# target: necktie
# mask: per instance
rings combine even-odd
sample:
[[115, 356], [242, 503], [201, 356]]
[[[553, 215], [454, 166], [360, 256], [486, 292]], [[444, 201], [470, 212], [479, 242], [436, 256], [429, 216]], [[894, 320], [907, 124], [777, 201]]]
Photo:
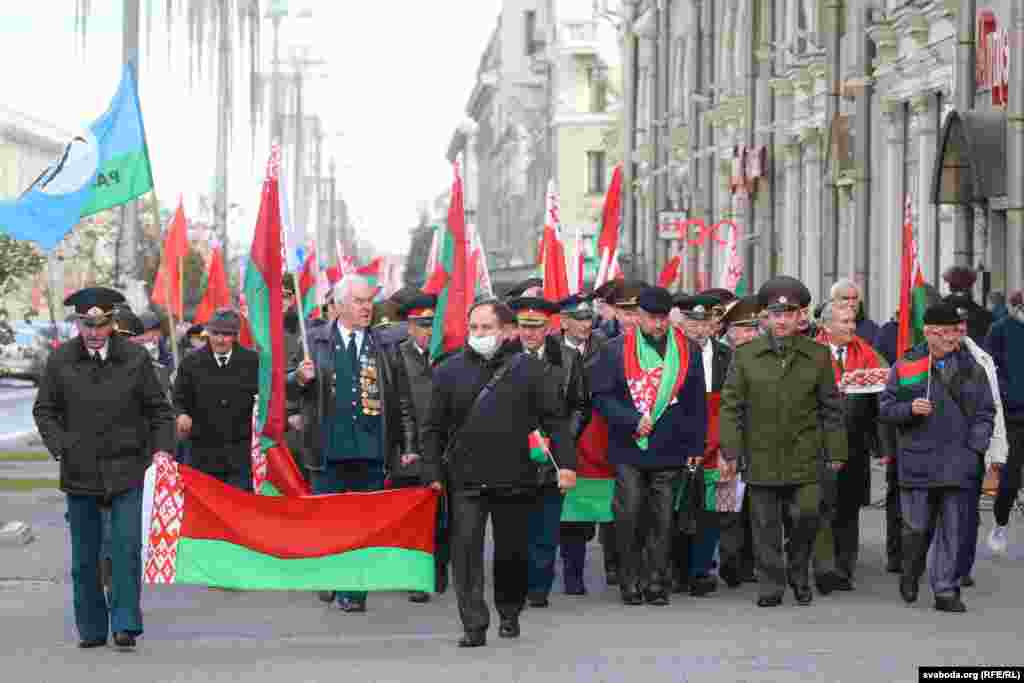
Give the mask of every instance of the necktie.
[[846, 350], [845, 347], [838, 347], [836, 352], [837, 356], [837, 360], [841, 371], [845, 371], [845, 354]]
[[228, 360], [227, 361], [227, 356], [221, 355], [217, 356], [219, 366], [222, 368], [226, 367]]
[[348, 359], [353, 377], [357, 374], [358, 364], [358, 360], [356, 344], [356, 337], [355, 332], [351, 332], [349, 337], [347, 350], [348, 354]]
[[98, 366], [102, 367], [103, 365], [103, 360], [102, 356], [99, 352], [95, 352], [93, 355], [93, 359]]

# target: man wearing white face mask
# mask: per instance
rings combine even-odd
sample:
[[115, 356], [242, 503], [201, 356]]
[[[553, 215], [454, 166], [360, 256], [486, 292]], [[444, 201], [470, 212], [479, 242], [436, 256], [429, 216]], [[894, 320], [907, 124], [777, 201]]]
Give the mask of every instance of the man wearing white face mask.
[[505, 638], [519, 637], [519, 616], [527, 596], [529, 560], [529, 514], [537, 499], [541, 469], [531, 457], [530, 435], [538, 428], [551, 437], [552, 456], [559, 467], [556, 483], [563, 492], [574, 487], [576, 455], [564, 404], [554, 383], [545, 380], [545, 364], [534, 355], [523, 353], [518, 342], [506, 341], [501, 322], [504, 303], [490, 301], [477, 303], [470, 309], [467, 348], [446, 359], [434, 370], [431, 407], [421, 431], [425, 479], [440, 490], [442, 465], [447, 470], [446, 483], [449, 491], [451, 528], [451, 559], [460, 615], [465, 632], [459, 647], [485, 646], [490, 614], [484, 599], [484, 533], [489, 515], [492, 520], [494, 547], [494, 601], [501, 620], [499, 635]]

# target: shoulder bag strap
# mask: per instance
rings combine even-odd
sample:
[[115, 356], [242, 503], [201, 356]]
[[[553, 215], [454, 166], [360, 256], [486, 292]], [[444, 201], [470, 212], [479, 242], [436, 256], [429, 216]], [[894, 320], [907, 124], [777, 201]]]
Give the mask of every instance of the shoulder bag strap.
[[450, 448], [455, 444], [463, 428], [470, 420], [474, 414], [478, 411], [484, 400], [507, 373], [519, 365], [525, 354], [518, 353], [498, 368], [487, 383], [480, 389], [475, 398], [473, 403], [465, 415], [462, 422], [456, 429], [452, 431], [448, 443]]

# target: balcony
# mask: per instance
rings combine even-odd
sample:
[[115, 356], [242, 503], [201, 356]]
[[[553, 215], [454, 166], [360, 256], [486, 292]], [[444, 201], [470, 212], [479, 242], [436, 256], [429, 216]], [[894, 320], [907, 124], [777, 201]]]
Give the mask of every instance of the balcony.
[[585, 20], [564, 21], [560, 23], [557, 35], [557, 47], [560, 52], [568, 54], [596, 54], [599, 48], [598, 35], [598, 21], [589, 19]]

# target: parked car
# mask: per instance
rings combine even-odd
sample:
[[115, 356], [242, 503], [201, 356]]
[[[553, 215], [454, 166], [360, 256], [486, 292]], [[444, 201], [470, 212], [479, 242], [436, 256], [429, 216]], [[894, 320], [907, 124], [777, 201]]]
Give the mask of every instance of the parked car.
[[31, 324], [20, 323], [6, 330], [0, 330], [0, 377], [28, 380], [38, 384], [50, 353], [62, 343], [77, 333], [75, 327], [67, 323], [53, 323]]

